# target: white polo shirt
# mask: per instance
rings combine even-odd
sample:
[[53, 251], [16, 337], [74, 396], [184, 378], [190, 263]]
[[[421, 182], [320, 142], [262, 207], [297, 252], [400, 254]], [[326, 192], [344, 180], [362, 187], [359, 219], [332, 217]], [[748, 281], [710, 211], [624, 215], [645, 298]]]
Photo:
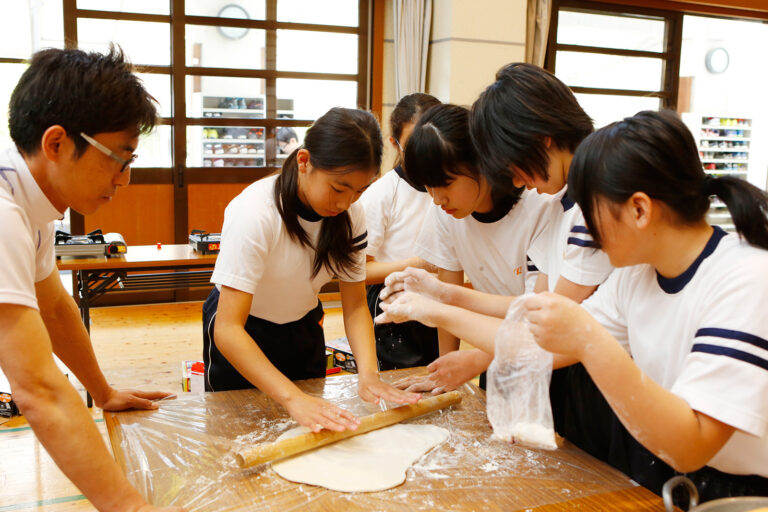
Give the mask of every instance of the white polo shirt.
[[368, 239], [367, 254], [381, 262], [399, 261], [415, 256], [414, 245], [432, 201], [431, 196], [425, 191], [420, 191], [413, 187], [404, 179], [401, 168], [399, 167], [388, 172], [371, 185], [361, 196], [360, 201], [365, 210]]
[[549, 226], [534, 243], [528, 253], [538, 269], [548, 275], [548, 286], [550, 291], [554, 290], [560, 275], [576, 284], [588, 286], [599, 285], [606, 279], [613, 269], [607, 255], [602, 251], [594, 248], [594, 242], [586, 226], [583, 215], [578, 205], [566, 196], [567, 186], [553, 196], [555, 200], [547, 212]]
[[548, 220], [544, 212], [551, 208], [552, 197], [525, 191], [516, 205], [499, 220], [475, 213], [462, 219], [457, 219], [446, 213], [438, 206], [434, 205], [430, 208], [416, 243], [416, 254], [439, 267], [450, 271], [464, 271], [475, 289], [488, 293], [503, 295], [520, 295], [526, 292], [526, 275], [528, 271], [527, 252], [533, 240], [542, 233]]
[[[316, 307], [320, 288], [335, 276], [326, 268], [322, 268], [315, 277], [311, 276], [315, 250], [291, 239], [274, 202], [274, 188], [277, 175], [254, 182], [230, 202], [225, 211], [220, 251], [211, 280], [219, 288], [223, 285], [254, 295], [249, 314], [256, 317], [280, 324], [298, 320]], [[357, 269], [338, 276], [341, 281], [358, 282], [365, 280], [365, 250], [367, 238], [363, 208], [359, 203], [353, 203], [348, 211], [352, 222], [353, 242], [358, 249], [353, 256]], [[315, 246], [321, 227], [320, 217], [316, 216], [314, 221], [299, 216], [299, 222]]]
[[0, 152], [0, 246], [0, 303], [16, 304], [39, 309], [34, 284], [50, 276], [56, 269], [54, 246], [54, 220], [62, 218], [62, 214], [53, 206], [36, 182], [20, 153], [15, 148]]
[[636, 364], [656, 383], [685, 400], [694, 409], [738, 429], [708, 465], [730, 474], [756, 474], [768, 478], [768, 321], [766, 315], [768, 304], [768, 251], [751, 246], [736, 236], [715, 228], [715, 232], [697, 260], [681, 275], [673, 279], [662, 278], [649, 264], [617, 269], [583, 306], [622, 343], [627, 346]]

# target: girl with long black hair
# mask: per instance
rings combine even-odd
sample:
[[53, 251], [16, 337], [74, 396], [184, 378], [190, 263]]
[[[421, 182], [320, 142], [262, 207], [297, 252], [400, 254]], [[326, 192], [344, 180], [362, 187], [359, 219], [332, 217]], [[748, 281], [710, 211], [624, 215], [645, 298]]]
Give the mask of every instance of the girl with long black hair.
[[[647, 111], [605, 127], [588, 137], [576, 150], [568, 178], [568, 193], [580, 206], [595, 242], [618, 268], [581, 306], [563, 296], [550, 293], [535, 295], [526, 301], [527, 317], [539, 345], [554, 353], [581, 361], [610, 406], [614, 416], [602, 419], [603, 429], [582, 433], [596, 455], [617, 467], [641, 484], [659, 493], [662, 483], [677, 472], [689, 473], [704, 500], [723, 496], [768, 495], [768, 323], [765, 316], [768, 297], [768, 195], [744, 180], [704, 174], [693, 136], [675, 113]], [[729, 234], [705, 220], [711, 196], [716, 196], [728, 206], [738, 234]], [[583, 410], [584, 415], [594, 416], [595, 411]], [[578, 425], [585, 417], [571, 419]]]
[[204, 350], [206, 390], [217, 391], [257, 387], [286, 408], [291, 416], [300, 424], [316, 432], [324, 428], [338, 431], [356, 428], [358, 421], [347, 411], [300, 391], [292, 380], [325, 377], [326, 359], [322, 325], [323, 309], [318, 297], [319, 289], [336, 275], [339, 281], [346, 332], [358, 366], [360, 397], [368, 401], [388, 400], [399, 403], [416, 402], [420, 395], [403, 392], [379, 381], [373, 338], [373, 327], [364, 294], [366, 233], [363, 207], [354, 203], [377, 176], [381, 161], [382, 141], [378, 123], [369, 112], [335, 107], [317, 120], [307, 132], [304, 143], [286, 159], [281, 174], [254, 182], [227, 206], [223, 228], [221, 249], [211, 281], [217, 285], [203, 307]]

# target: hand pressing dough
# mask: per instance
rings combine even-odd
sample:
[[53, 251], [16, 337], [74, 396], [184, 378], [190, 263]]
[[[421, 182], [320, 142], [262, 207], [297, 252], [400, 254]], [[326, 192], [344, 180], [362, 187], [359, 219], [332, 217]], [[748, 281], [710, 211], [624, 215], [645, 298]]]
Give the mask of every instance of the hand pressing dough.
[[[449, 430], [431, 425], [409, 424], [397, 424], [343, 440], [272, 464], [272, 468], [282, 477], [291, 481], [315, 485], [342, 492], [368, 492], [384, 490], [394, 487], [405, 481], [407, 468], [422, 455], [448, 438]], [[305, 427], [298, 427], [283, 433], [277, 441], [309, 432]]]

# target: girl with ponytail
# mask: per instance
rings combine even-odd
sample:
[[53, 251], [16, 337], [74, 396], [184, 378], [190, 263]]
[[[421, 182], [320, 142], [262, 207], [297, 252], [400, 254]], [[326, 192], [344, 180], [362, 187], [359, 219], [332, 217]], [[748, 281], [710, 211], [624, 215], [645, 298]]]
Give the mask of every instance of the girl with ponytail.
[[371, 318], [368, 312], [365, 293], [365, 252], [367, 235], [362, 207], [355, 202], [376, 177], [381, 163], [382, 141], [377, 121], [369, 112], [335, 107], [318, 119], [306, 133], [304, 144], [289, 154], [279, 175], [265, 178], [250, 185], [226, 207], [221, 249], [211, 280], [216, 286], [203, 306], [204, 355], [207, 392], [257, 387], [285, 407], [295, 421], [313, 431], [354, 429], [359, 422], [351, 413], [303, 392], [291, 381], [325, 376], [326, 360], [322, 323], [324, 311], [318, 297], [319, 289], [336, 275], [339, 282], [346, 331], [358, 365], [360, 397], [368, 401], [388, 400], [398, 403], [415, 402], [420, 395], [401, 391], [379, 381]]
[[[568, 194], [581, 208], [595, 242], [618, 268], [581, 307], [562, 296], [546, 293], [527, 299], [527, 316], [537, 342], [547, 350], [582, 362], [616, 415], [605, 430], [589, 439], [590, 452], [618, 467], [636, 481], [658, 493], [664, 481], [678, 472], [689, 473], [704, 500], [723, 496], [768, 495], [768, 327], [765, 310], [768, 299], [768, 195], [744, 181], [730, 177], [707, 176], [703, 171], [693, 136], [674, 112], [641, 112], [591, 134], [576, 150], [568, 178]], [[737, 233], [729, 234], [705, 220], [712, 195], [721, 199], [729, 207]]]

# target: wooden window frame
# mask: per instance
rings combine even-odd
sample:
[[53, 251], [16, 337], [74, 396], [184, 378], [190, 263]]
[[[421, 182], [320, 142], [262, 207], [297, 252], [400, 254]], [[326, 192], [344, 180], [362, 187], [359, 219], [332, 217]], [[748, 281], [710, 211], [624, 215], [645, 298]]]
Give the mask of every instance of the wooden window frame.
[[[285, 22], [277, 21], [277, 0], [266, 0], [266, 20], [256, 20], [187, 15], [185, 11], [185, 0], [169, 0], [170, 14], [155, 14], [79, 9], [76, 0], [63, 0], [64, 39], [68, 48], [78, 47], [77, 20], [82, 19], [94, 19], [168, 23], [171, 33], [170, 66], [138, 66], [141, 72], [167, 75], [171, 77], [172, 116], [159, 118], [158, 125], [172, 126], [172, 167], [132, 168], [132, 184], [162, 184], [174, 186], [174, 243], [186, 243], [189, 234], [188, 217], [187, 184], [249, 183], [277, 171], [275, 134], [277, 127], [304, 127], [312, 125], [312, 119], [278, 119], [276, 108], [276, 81], [280, 78], [327, 80], [348, 80], [357, 82], [357, 107], [365, 109], [371, 106], [370, 76], [372, 9], [371, 0], [358, 0], [358, 27]], [[277, 30], [284, 29], [358, 35], [358, 59], [357, 74], [284, 71], [276, 70]], [[186, 65], [185, 31], [187, 25], [200, 25], [247, 28], [264, 30], [266, 35], [266, 69], [212, 68]], [[265, 80], [266, 117], [262, 119], [240, 118], [187, 118], [185, 77], [189, 75], [215, 77], [256, 78]], [[265, 164], [272, 164], [263, 167], [211, 168], [186, 166], [187, 126], [212, 126], [265, 127]], [[85, 230], [85, 218], [78, 213], [71, 211], [71, 229], [73, 234], [83, 234]], [[0, 62], [24, 62], [24, 59], [0, 59]]]
[[[577, 0], [554, 0], [549, 30], [545, 68], [554, 73], [556, 65], [556, 56], [558, 51], [566, 51], [605, 55], [658, 58], [663, 60], [662, 76], [660, 90], [651, 92], [638, 90], [569, 86], [574, 93], [595, 94], [636, 97], [653, 97], [661, 99], [661, 108], [676, 108], [679, 91], [679, 73], [682, 42], [682, 25], [684, 13], [608, 3]], [[645, 16], [665, 20], [664, 48], [662, 52], [630, 50], [557, 43], [557, 34], [560, 9], [616, 16]]]

